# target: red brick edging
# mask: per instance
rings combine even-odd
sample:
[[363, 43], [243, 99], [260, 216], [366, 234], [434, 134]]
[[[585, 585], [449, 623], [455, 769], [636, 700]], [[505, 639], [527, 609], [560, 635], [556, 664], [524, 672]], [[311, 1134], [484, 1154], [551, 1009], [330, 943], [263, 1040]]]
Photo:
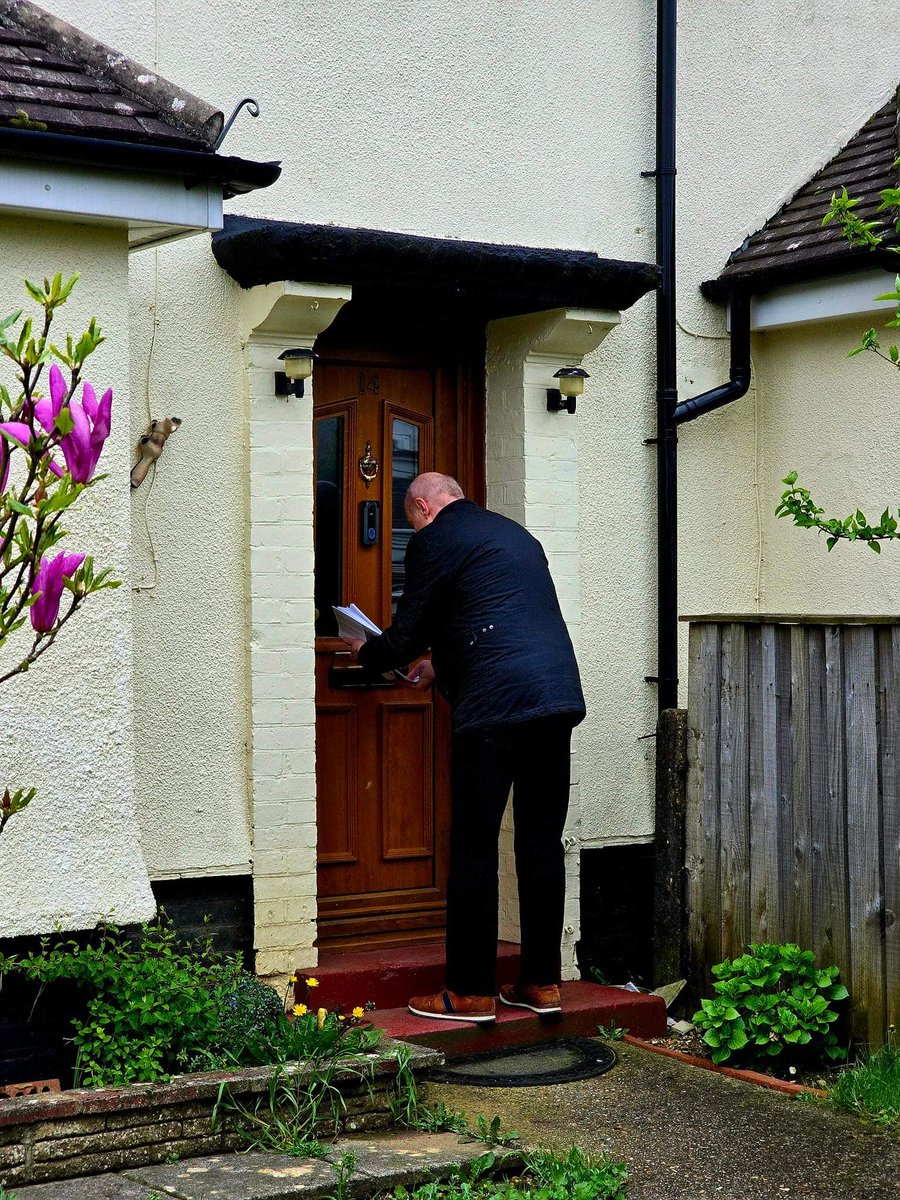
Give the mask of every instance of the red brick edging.
[[626, 1033], [623, 1038], [626, 1043], [666, 1057], [673, 1058], [686, 1064], [714, 1072], [741, 1081], [750, 1083], [786, 1094], [793, 1095], [805, 1093], [821, 1097], [829, 1095], [826, 1090], [779, 1079], [756, 1071], [713, 1064], [711, 1060], [687, 1054], [669, 1047], [656, 1045], [651, 1042]]

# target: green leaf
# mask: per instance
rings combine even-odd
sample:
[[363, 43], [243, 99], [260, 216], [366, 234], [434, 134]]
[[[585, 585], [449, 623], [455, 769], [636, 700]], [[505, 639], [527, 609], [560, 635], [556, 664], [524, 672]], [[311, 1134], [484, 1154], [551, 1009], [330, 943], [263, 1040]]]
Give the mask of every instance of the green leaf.
[[871, 550], [877, 554], [881, 555], [881, 546], [879, 542], [874, 540], [869, 540], [867, 544]]
[[64, 406], [57, 415], [54, 421], [54, 426], [61, 436], [63, 437], [71, 433], [74, 428], [74, 421], [68, 406]]

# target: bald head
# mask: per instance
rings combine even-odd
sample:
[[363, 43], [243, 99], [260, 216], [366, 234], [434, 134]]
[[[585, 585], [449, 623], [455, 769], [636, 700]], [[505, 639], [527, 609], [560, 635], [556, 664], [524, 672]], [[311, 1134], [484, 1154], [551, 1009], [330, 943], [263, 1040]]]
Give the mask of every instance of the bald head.
[[416, 532], [431, 522], [438, 513], [449, 504], [464, 497], [464, 493], [458, 482], [450, 476], [435, 472], [425, 472], [414, 479], [408, 488], [405, 499], [405, 509], [407, 517]]

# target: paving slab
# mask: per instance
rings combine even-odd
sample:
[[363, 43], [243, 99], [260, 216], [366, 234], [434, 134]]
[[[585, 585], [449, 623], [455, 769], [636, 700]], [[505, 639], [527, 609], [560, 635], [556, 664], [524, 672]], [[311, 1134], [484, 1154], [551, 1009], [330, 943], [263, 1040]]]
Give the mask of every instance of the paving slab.
[[17, 1200], [148, 1200], [152, 1193], [145, 1185], [131, 1182], [118, 1174], [108, 1174], [12, 1188], [12, 1193]]
[[485, 1153], [486, 1147], [482, 1142], [463, 1141], [454, 1133], [425, 1134], [408, 1131], [387, 1133], [366, 1138], [344, 1138], [335, 1143], [329, 1157], [334, 1161], [345, 1153], [354, 1153], [356, 1160], [353, 1178], [366, 1178], [371, 1192], [374, 1181], [383, 1181], [386, 1187], [401, 1184], [408, 1186], [434, 1178], [445, 1178], [455, 1165], [469, 1162]]
[[130, 1182], [142, 1182], [145, 1187], [144, 1200], [155, 1191], [182, 1200], [294, 1200], [297, 1196], [309, 1200], [335, 1193], [337, 1177], [331, 1163], [317, 1159], [249, 1152], [188, 1159], [176, 1164], [167, 1164], [128, 1170], [127, 1177]]
[[252, 1152], [186, 1159], [178, 1163], [129, 1169], [125, 1172], [16, 1188], [16, 1200], [153, 1200], [157, 1197], [179, 1200], [311, 1200], [336, 1194], [338, 1177], [335, 1167], [344, 1154], [352, 1153], [356, 1160], [345, 1191], [351, 1197], [369, 1196], [380, 1190], [446, 1177], [456, 1164], [468, 1162], [484, 1152], [483, 1143], [463, 1142], [453, 1133], [427, 1134], [403, 1131], [341, 1139], [329, 1148], [327, 1160]]

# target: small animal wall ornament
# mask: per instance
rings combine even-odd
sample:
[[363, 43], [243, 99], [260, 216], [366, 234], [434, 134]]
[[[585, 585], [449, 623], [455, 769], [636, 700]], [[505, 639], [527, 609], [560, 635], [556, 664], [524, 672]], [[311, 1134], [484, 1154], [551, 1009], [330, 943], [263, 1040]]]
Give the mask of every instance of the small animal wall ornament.
[[169, 436], [179, 428], [182, 422], [180, 418], [169, 417], [152, 421], [147, 432], [139, 440], [137, 449], [140, 457], [131, 472], [131, 488], [137, 488], [143, 482], [152, 465], [157, 462], [163, 450], [165, 443]]

